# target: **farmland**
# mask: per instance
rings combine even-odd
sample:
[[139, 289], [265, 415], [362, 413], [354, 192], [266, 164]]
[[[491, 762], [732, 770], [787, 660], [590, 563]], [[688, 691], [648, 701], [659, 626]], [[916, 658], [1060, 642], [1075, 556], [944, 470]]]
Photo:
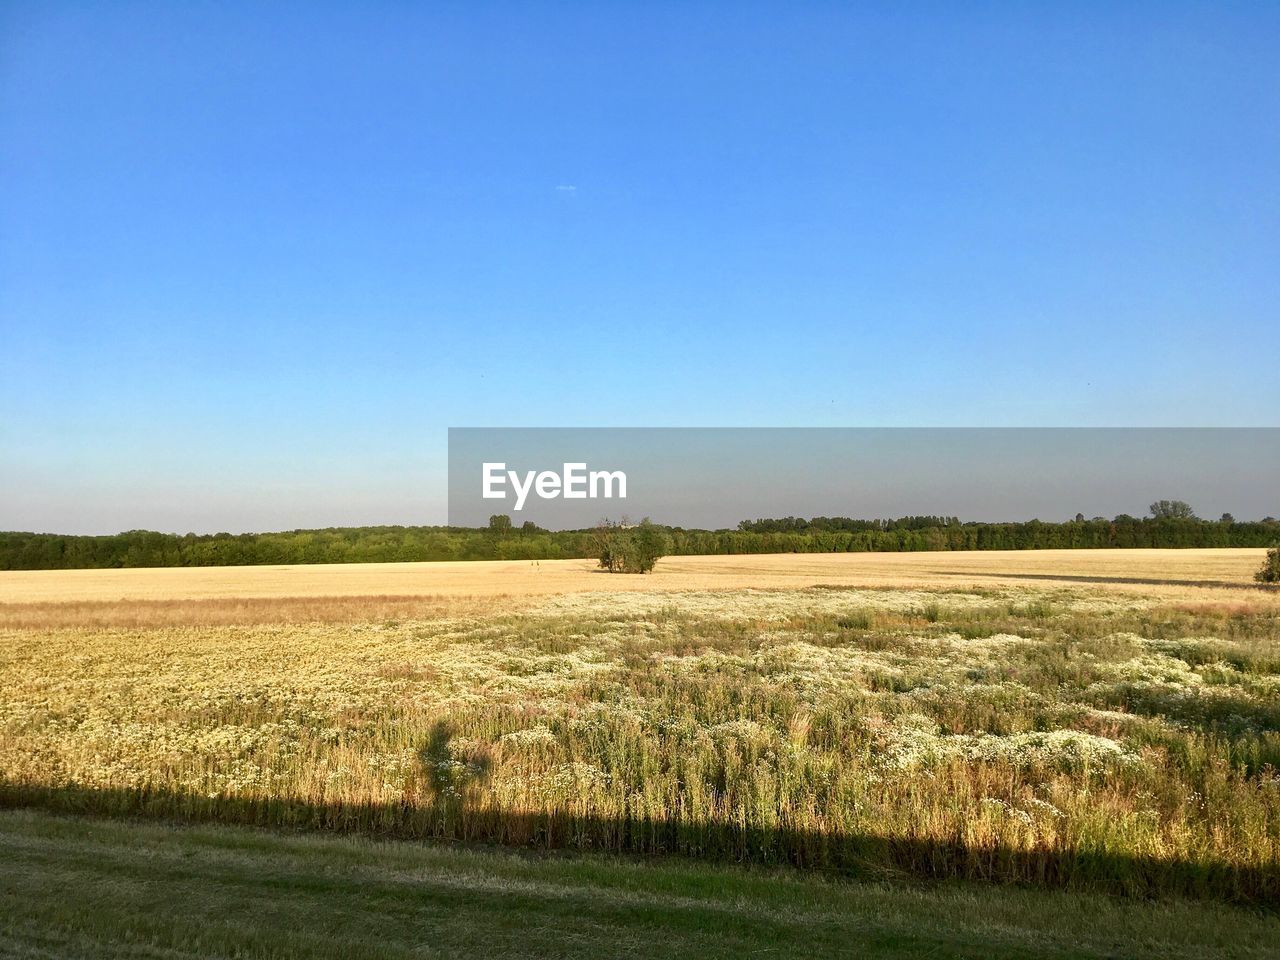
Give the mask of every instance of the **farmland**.
[[1050, 585], [1087, 584], [1106, 590], [1157, 591], [1166, 597], [1258, 599], [1260, 595], [1249, 587], [1266, 551], [1259, 549], [1140, 549], [756, 555], [668, 557], [651, 577], [606, 577], [588, 560], [338, 564], [280, 566], [10, 571], [0, 574], [0, 614], [27, 603], [71, 604], [152, 601], [182, 605], [209, 600], [356, 600], [362, 604], [384, 598], [474, 598], [515, 603], [529, 596], [589, 592], [766, 589], [830, 585], [877, 587], [1023, 586], [1040, 581]]
[[[4, 837], [39, 834], [47, 844], [128, 843], [124, 825], [47, 818], [69, 812], [418, 841], [454, 841], [591, 857], [653, 857], [677, 873], [729, 863], [787, 872], [779, 897], [798, 896], [790, 883], [858, 879], [812, 896], [901, 897], [917, 882], [967, 883], [957, 898], [1015, 883], [1058, 897], [1140, 896], [1199, 905], [1188, 916], [1280, 902], [1280, 595], [1249, 584], [1261, 549], [668, 558], [651, 577], [606, 576], [582, 561], [23, 572], [0, 574], [0, 793], [6, 806], [33, 811], [5, 820]], [[231, 835], [176, 831], [172, 843], [214, 849]], [[1274, 924], [1274, 914], [1240, 913], [1250, 924]], [[138, 841], [162, 846], [162, 826]], [[285, 843], [257, 833], [249, 846]]]

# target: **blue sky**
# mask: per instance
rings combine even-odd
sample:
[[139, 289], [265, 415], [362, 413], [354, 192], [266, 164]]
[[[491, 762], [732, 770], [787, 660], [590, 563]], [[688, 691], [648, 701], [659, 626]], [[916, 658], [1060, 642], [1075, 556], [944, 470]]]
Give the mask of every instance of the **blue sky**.
[[1280, 364], [1280, 6], [1205, 4], [171, 4], [5, 3], [0, 16], [0, 530], [267, 529], [336, 523], [444, 521], [447, 426], [1276, 425]]

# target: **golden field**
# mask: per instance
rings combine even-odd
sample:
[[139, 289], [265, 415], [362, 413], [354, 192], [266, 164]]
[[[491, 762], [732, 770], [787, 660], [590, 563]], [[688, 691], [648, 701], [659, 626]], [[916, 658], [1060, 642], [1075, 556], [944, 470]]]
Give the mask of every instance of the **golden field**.
[[582, 561], [0, 573], [0, 793], [9, 803], [530, 845], [687, 855], [851, 870], [1270, 900], [1280, 896], [1280, 611], [1277, 594], [1249, 585], [1262, 550], [1140, 551], [667, 558], [652, 577], [604, 575]]
[[0, 571], [0, 603], [37, 602], [364, 596], [520, 596], [590, 591], [788, 588], [830, 583], [848, 586], [1014, 585], [1043, 578], [1056, 581], [1097, 581], [1104, 586], [1217, 587], [1233, 585], [1249, 589], [1266, 550], [1251, 548], [1220, 549], [1078, 550], [816, 554], [668, 557], [653, 574], [643, 578], [607, 576], [590, 560], [491, 561], [93, 570]]
[[757, 589], [794, 589], [824, 585], [869, 588], [1071, 586], [1158, 596], [1170, 601], [1280, 606], [1280, 596], [1256, 589], [1252, 578], [1266, 551], [1245, 549], [1091, 550], [812, 554], [670, 557], [645, 577], [605, 575], [589, 560], [498, 561], [0, 572], [0, 625], [128, 625], [379, 619], [470, 611], [480, 613], [524, 608], [534, 599], [555, 594]]

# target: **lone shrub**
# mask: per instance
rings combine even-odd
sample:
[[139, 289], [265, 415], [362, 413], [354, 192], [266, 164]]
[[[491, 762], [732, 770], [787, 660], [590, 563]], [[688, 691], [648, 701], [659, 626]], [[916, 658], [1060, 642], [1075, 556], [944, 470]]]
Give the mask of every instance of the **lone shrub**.
[[666, 531], [646, 518], [638, 526], [629, 526], [625, 520], [620, 523], [605, 521], [596, 528], [595, 535], [600, 567], [614, 573], [649, 573], [670, 548], [670, 539]]
[[1269, 549], [1265, 562], [1262, 567], [1255, 575], [1256, 581], [1264, 583], [1280, 583], [1280, 545]]
[[657, 563], [670, 549], [670, 539], [665, 530], [645, 519], [633, 532], [633, 554], [630, 566], [630, 572], [648, 573], [652, 571]]

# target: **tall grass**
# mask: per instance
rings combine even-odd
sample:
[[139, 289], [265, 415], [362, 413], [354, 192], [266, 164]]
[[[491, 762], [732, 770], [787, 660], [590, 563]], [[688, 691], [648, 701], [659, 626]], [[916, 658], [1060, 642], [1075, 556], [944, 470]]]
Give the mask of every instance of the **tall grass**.
[[0, 641], [0, 792], [12, 801], [264, 823], [294, 824], [528, 845], [652, 852], [830, 868], [1055, 884], [1147, 893], [1169, 890], [1248, 899], [1280, 898], [1280, 631], [1275, 613], [1177, 609], [1143, 598], [1064, 591], [758, 591], [596, 595], [554, 599], [522, 613], [353, 623], [7, 631]]

